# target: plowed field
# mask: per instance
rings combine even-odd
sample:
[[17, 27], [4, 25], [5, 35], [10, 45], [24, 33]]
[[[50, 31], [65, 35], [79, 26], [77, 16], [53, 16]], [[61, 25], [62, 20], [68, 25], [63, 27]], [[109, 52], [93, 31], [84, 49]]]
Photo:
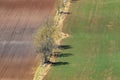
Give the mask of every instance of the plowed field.
[[32, 80], [35, 70], [39, 62], [39, 58], [38, 57], [36, 52], [35, 54], [35, 49], [33, 43], [34, 34], [36, 31], [40, 26], [40, 25], [45, 19], [48, 15], [52, 15], [54, 11], [54, 0], [0, 0], [0, 80]]

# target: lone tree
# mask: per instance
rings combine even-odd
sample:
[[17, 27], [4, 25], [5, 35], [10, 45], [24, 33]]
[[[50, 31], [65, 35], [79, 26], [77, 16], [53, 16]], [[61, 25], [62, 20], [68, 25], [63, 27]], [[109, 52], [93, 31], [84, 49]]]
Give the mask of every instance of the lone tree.
[[42, 58], [42, 62], [45, 63], [49, 63], [50, 62], [50, 58], [52, 54], [53, 50], [55, 47], [55, 43], [53, 35], [54, 35], [55, 28], [53, 26], [53, 22], [51, 20], [47, 19], [47, 20], [43, 26], [41, 26], [43, 27], [39, 29], [35, 36], [35, 44], [37, 47], [37, 52], [41, 54]]
[[51, 38], [46, 39], [44, 42], [42, 42], [39, 47], [39, 52], [42, 53], [42, 59], [43, 57], [42, 61], [43, 59], [43, 63], [49, 63], [50, 62], [50, 58], [52, 54], [54, 46], [54, 40]]

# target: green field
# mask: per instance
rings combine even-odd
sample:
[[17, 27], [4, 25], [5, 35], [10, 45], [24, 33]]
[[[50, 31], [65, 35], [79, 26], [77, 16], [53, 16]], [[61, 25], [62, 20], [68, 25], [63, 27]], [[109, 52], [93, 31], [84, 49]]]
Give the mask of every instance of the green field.
[[65, 22], [64, 29], [63, 29], [66, 33], [70, 34], [70, 37], [62, 41], [62, 44], [66, 46], [67, 47], [68, 45], [68, 48], [65, 48], [62, 53], [64, 55], [63, 56], [58, 58], [57, 61], [58, 62], [62, 62], [67, 63], [69, 64], [59, 64], [55, 66], [52, 67], [52, 68], [46, 77], [45, 80], [120, 80], [120, 0], [78, 0], [80, 1], [75, 0], [72, 4], [70, 10], [71, 14], [69, 14]]

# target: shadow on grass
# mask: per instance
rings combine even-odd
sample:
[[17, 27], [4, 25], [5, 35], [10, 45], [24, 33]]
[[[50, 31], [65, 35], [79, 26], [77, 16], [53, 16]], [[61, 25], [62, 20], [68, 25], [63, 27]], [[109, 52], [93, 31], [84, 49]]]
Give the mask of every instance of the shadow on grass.
[[70, 64], [67, 62], [52, 62], [52, 66], [57, 66], [66, 65]]
[[70, 0], [73, 2], [79, 1], [81, 0]]
[[61, 11], [60, 14], [71, 14], [71, 12], [69, 12]]
[[74, 55], [70, 53], [62, 53], [64, 54], [59, 54], [55, 57], [68, 57]]
[[64, 49], [68, 49], [73, 48], [69, 45], [59, 45], [58, 48], [64, 50]]

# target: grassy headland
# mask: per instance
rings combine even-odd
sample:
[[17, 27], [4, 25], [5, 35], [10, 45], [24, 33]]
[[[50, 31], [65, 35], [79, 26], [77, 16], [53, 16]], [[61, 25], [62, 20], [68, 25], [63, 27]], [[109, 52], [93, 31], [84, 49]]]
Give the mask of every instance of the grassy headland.
[[[71, 36], [70, 37], [62, 41], [62, 43], [65, 47], [62, 53], [62, 56], [57, 59], [58, 64], [54, 66], [46, 77], [45, 80], [120, 80], [120, 36], [119, 38], [120, 30], [120, 20], [120, 1], [118, 0], [81, 0], [79, 1], [75, 0], [72, 4], [71, 8], [70, 10], [71, 14], [69, 14], [65, 22], [64, 29], [63, 27], [64, 32], [69, 34]], [[66, 64], [63, 63], [68, 63]]]

